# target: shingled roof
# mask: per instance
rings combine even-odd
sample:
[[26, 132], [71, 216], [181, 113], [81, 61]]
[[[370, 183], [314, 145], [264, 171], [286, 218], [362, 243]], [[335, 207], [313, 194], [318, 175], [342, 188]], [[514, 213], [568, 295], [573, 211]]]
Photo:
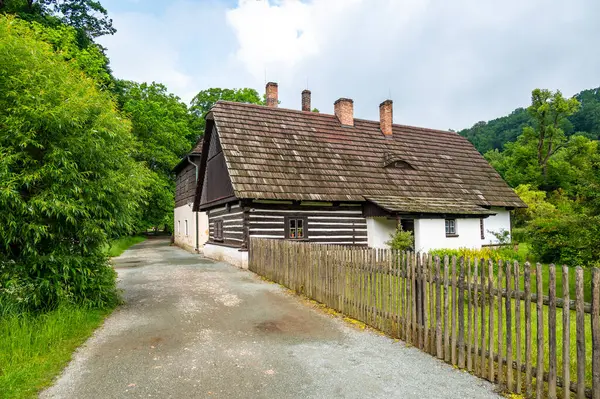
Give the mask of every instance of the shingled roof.
[[526, 207], [523, 202], [479, 153], [468, 140], [456, 133], [394, 124], [392, 137], [386, 137], [381, 133], [379, 121], [354, 119], [354, 126], [342, 126], [334, 115], [238, 103], [218, 101], [207, 117], [215, 122], [236, 198], [320, 201], [370, 201], [395, 211], [453, 211], [469, 214], [491, 213], [482, 207]]

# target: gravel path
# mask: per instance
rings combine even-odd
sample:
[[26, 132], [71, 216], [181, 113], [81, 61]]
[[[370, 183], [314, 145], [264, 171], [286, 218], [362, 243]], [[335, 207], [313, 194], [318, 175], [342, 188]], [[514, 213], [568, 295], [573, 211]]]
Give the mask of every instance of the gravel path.
[[55, 385], [42, 393], [42, 398], [366, 398], [499, 398], [491, 384], [453, 368], [420, 351], [371, 331], [362, 331], [336, 317], [325, 314], [277, 285], [265, 282], [253, 274], [224, 263], [215, 262], [170, 246], [166, 240], [149, 240], [131, 248], [115, 261], [125, 302], [76, 354]]

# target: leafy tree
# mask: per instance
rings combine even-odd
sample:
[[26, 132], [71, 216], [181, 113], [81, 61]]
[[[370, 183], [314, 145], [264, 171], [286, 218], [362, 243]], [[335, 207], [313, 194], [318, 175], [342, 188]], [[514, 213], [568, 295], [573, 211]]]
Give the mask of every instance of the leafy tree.
[[575, 98], [565, 99], [560, 91], [552, 92], [548, 90], [536, 89], [532, 91], [532, 103], [528, 110], [529, 114], [534, 118], [534, 127], [528, 127], [524, 128], [523, 135], [527, 136], [531, 139], [537, 140], [537, 162], [542, 171], [542, 175], [545, 181], [548, 174], [548, 162], [551, 156], [566, 145], [567, 140], [564, 132], [561, 126], [565, 119], [570, 116], [579, 108], [580, 104]]
[[197, 123], [196, 130], [200, 131], [203, 135], [205, 126], [205, 120], [204, 118], [210, 109], [217, 101], [221, 100], [245, 103], [265, 105], [264, 99], [260, 96], [256, 90], [250, 88], [232, 89], [211, 88], [200, 92], [191, 100], [190, 108], [191, 112], [197, 116]]
[[152, 183], [147, 189], [147, 202], [141, 209], [140, 229], [162, 226], [171, 226], [173, 217], [175, 182], [172, 170], [182, 157], [188, 153], [198, 137], [198, 131], [194, 130], [195, 115], [191, 114], [187, 106], [176, 96], [169, 93], [164, 85], [155, 83], [150, 84], [127, 81], [119, 81], [116, 85], [117, 98], [121, 109], [131, 120], [133, 133], [140, 144], [136, 148], [135, 156], [137, 160], [145, 163], [151, 172]]
[[77, 32], [73, 27], [60, 24], [54, 27], [49, 27], [36, 22], [32, 22], [28, 24], [23, 21], [19, 23], [11, 23], [11, 28], [17, 32], [33, 32], [36, 38], [52, 45], [54, 50], [64, 58], [64, 60], [69, 61], [78, 67], [97, 82], [101, 88], [111, 87], [113, 80], [108, 65], [108, 59], [99, 46], [93, 45], [82, 48], [78, 45]]
[[108, 17], [107, 10], [103, 7], [99, 1], [91, 0], [2, 0], [0, 3], [0, 12], [7, 13], [13, 13], [24, 19], [31, 21], [36, 21], [46, 25], [55, 26], [60, 23], [73, 27], [80, 33], [79, 39], [84, 48], [87, 43], [97, 37], [109, 34], [113, 34], [117, 31], [112, 25], [112, 20]]
[[0, 302], [19, 301], [24, 308], [49, 308], [66, 301], [102, 306], [116, 300], [115, 275], [105, 256], [105, 247], [110, 236], [132, 231], [147, 180], [144, 166], [133, 159], [136, 142], [130, 132], [130, 124], [121, 117], [108, 93], [99, 91], [94, 81], [72, 63], [67, 62], [46, 43], [39, 40], [36, 33], [23, 27], [27, 22], [0, 15], [0, 150], [0, 286]]

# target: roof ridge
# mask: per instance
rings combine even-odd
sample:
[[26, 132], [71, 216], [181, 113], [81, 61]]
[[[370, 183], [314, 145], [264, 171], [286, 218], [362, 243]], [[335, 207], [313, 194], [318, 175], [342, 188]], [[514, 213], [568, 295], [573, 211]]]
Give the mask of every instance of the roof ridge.
[[[269, 112], [273, 111], [278, 112], [288, 112], [302, 115], [319, 116], [323, 116], [333, 118], [337, 117], [333, 114], [318, 112], [310, 112], [288, 108], [270, 107], [263, 105], [247, 103], [222, 100], [218, 100], [213, 107], [219, 104], [224, 104], [264, 110]], [[449, 130], [435, 129], [426, 127], [394, 123], [391, 125], [400, 128], [407, 128], [422, 131], [445, 133], [452, 133], [462, 137], [457, 132], [453, 132]], [[379, 124], [380, 122], [376, 120], [365, 119], [361, 118], [355, 118], [353, 120], [368, 123]]]

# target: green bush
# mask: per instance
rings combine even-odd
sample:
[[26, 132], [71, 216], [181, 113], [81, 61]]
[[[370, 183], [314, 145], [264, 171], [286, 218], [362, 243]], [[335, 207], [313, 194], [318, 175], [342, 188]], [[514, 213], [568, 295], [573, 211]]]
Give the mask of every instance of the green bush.
[[600, 246], [598, 246], [598, 237], [600, 237], [600, 217], [588, 217], [584, 215], [573, 214], [569, 215], [556, 215], [551, 218], [537, 218], [528, 223], [527, 230], [532, 252], [541, 262], [565, 264], [569, 266], [591, 266], [598, 265], [600, 261]]
[[480, 259], [491, 260], [496, 264], [499, 260], [508, 261], [515, 261], [524, 262], [527, 260], [525, 255], [521, 252], [517, 251], [511, 246], [505, 246], [499, 248], [485, 247], [478, 249], [465, 248], [453, 249], [435, 249], [428, 252], [432, 255], [443, 258], [447, 255], [451, 259], [454, 255], [458, 258], [463, 257], [466, 259]]
[[0, 280], [0, 305], [35, 310], [52, 309], [64, 302], [101, 307], [117, 302], [114, 272], [108, 264], [105, 249], [109, 237], [129, 232], [134, 224], [146, 179], [145, 165], [134, 161], [133, 152], [137, 144], [131, 135], [129, 123], [119, 114], [109, 94], [99, 90], [95, 81], [84, 74], [74, 63], [68, 62], [48, 44], [40, 40], [24, 21], [0, 15], [0, 150]]
[[413, 232], [408, 231], [404, 231], [401, 226], [398, 226], [396, 232], [390, 235], [390, 240], [385, 243], [391, 248], [398, 250], [411, 250], [414, 246], [414, 241]]

